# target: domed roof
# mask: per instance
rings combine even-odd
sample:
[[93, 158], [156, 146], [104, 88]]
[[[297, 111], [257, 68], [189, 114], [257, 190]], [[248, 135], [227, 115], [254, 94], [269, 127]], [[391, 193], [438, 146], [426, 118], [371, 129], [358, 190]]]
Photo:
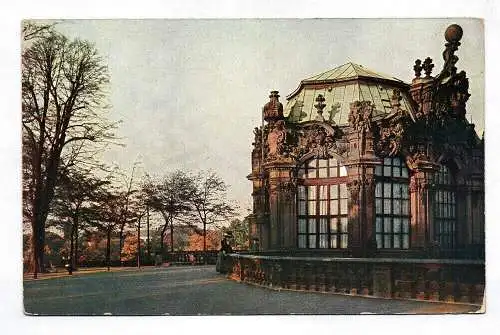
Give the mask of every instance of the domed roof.
[[284, 109], [284, 114], [288, 122], [296, 123], [316, 120], [318, 116], [315, 106], [315, 100], [320, 93], [325, 99], [326, 108], [324, 110], [323, 119], [339, 125], [347, 125], [350, 104], [355, 101], [371, 101], [375, 106], [374, 118], [380, 118], [390, 113], [392, 109], [390, 99], [395, 88], [401, 92], [401, 108], [413, 116], [413, 109], [408, 93], [409, 85], [396, 78], [370, 70], [360, 65], [349, 62], [336, 68], [302, 80], [298, 88], [287, 97], [287, 103]]

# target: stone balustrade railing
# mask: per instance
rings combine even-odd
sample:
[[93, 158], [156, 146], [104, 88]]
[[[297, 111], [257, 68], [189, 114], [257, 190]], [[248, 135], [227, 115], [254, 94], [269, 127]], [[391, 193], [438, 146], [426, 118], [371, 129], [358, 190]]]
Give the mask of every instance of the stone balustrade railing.
[[227, 255], [228, 276], [232, 279], [253, 284], [261, 285], [276, 289], [303, 290], [394, 298], [414, 299], [481, 304], [483, 300], [485, 278], [484, 261], [478, 260], [436, 259], [359, 258], [311, 257], [277, 256], [242, 254], [234, 253]]

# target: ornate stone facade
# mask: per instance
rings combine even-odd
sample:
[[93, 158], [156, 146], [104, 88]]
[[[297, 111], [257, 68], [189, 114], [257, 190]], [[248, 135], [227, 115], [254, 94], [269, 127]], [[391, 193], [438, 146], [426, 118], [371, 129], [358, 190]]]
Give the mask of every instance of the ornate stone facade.
[[[471, 249], [482, 249], [484, 245], [484, 140], [478, 137], [472, 125], [465, 118], [469, 83], [464, 71], [456, 72], [457, 52], [462, 31], [459, 26], [451, 25], [445, 35], [444, 67], [436, 77], [431, 76], [434, 65], [430, 57], [414, 62], [415, 78], [408, 84], [374, 73], [353, 78], [303, 82], [297, 91], [290, 95], [287, 107], [283, 108], [277, 91], [272, 91], [263, 111], [264, 126], [255, 128], [250, 179], [253, 183], [254, 210], [251, 239], [258, 240], [261, 251], [320, 250], [351, 256], [393, 255], [400, 252], [429, 256], [463, 253], [473, 258]], [[357, 84], [359, 88], [379, 89], [387, 98], [380, 100], [341, 101], [335, 92], [344, 91]], [[317, 111], [306, 121], [304, 109], [309, 106]], [[343, 66], [362, 73], [364, 67], [349, 63]], [[309, 100], [307, 90], [319, 93]], [[336, 206], [347, 198], [347, 208]], [[325, 118], [324, 109], [336, 112]]]

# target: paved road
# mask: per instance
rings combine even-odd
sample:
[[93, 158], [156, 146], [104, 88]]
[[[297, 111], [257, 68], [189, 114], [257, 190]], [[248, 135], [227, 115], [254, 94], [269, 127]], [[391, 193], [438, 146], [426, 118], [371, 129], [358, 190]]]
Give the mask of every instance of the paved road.
[[42, 280], [25, 280], [24, 285], [24, 297], [25, 311], [30, 314], [49, 315], [197, 315], [288, 314], [349, 314], [372, 313], [433, 313], [448, 312], [461, 313], [478, 309], [470, 306], [441, 304], [411, 301], [375, 299], [306, 292], [276, 291], [227, 280], [224, 276], [216, 273], [213, 266], [196, 266], [194, 267], [148, 268], [141, 270], [93, 273], [70, 277], [55, 278]]

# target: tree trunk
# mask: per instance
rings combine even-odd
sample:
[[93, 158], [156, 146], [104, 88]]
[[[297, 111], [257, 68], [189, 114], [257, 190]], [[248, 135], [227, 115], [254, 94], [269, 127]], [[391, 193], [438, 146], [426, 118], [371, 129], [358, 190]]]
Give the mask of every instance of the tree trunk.
[[147, 215], [147, 250], [148, 258], [149, 262], [151, 258], [150, 241], [150, 230], [149, 211], [149, 207], [146, 207]]
[[107, 230], [107, 239], [106, 252], [106, 256], [107, 270], [110, 271], [110, 255], [111, 243], [110, 245], [111, 237], [111, 227], [108, 227]]
[[207, 264], [207, 260], [206, 243], [206, 224], [204, 221], [203, 226], [203, 248], [204, 254], [204, 264]]
[[119, 238], [119, 252], [120, 262], [121, 266], [123, 266], [122, 257], [122, 250], [124, 242], [124, 234], [123, 236], [124, 229], [124, 225], [123, 223], [120, 227]]
[[78, 227], [79, 223], [78, 220], [78, 216], [75, 216], [73, 220], [74, 233], [72, 233], [72, 244], [73, 242], [73, 237], [74, 239], [74, 246], [72, 247], [73, 251], [72, 256], [72, 262], [70, 263], [72, 267], [72, 269], [77, 269], [78, 243]]
[[139, 218], [138, 223], [137, 241], [137, 249], [138, 247], [137, 256], [137, 267], [140, 268], [140, 250], [141, 246], [140, 239], [140, 224], [141, 218]]
[[170, 243], [171, 245], [170, 250], [172, 254], [174, 251], [174, 245], [173, 232], [174, 234], [173, 227], [173, 222], [171, 222], [170, 227]]
[[68, 269], [67, 269], [69, 274], [72, 275], [73, 266], [74, 258], [74, 239], [75, 231], [74, 233], [75, 227], [74, 223], [71, 228], [70, 239], [70, 248], [68, 264]]

